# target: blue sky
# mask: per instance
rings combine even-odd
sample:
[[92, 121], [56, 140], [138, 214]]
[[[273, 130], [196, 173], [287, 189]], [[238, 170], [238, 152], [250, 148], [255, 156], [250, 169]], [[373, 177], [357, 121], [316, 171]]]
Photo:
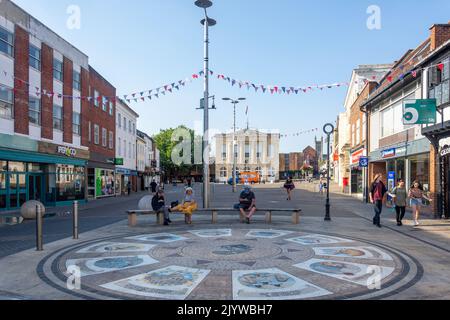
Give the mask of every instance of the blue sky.
[[[293, 0], [215, 0], [208, 14], [219, 22], [210, 32], [210, 61], [212, 70], [241, 80], [254, 82], [258, 84], [296, 86], [350, 81], [351, 70], [361, 64], [390, 63], [401, 57], [406, 50], [415, 47], [429, 36], [429, 27], [434, 23], [445, 23], [449, 21], [450, 4], [449, 0], [390, 0], [313, 1]], [[200, 21], [203, 12], [190, 0], [12, 0], [89, 56], [91, 65], [116, 86], [119, 95], [150, 89], [181, 80], [203, 69], [203, 31]], [[221, 101], [222, 97], [245, 97], [249, 100], [238, 108], [238, 126], [246, 127], [245, 106], [250, 106], [250, 127], [277, 130], [283, 133], [294, 133], [323, 126], [327, 122], [335, 122], [338, 113], [342, 111], [346, 91], [345, 87], [291, 96], [263, 94], [232, 87], [226, 82], [211, 78], [211, 94], [216, 96], [216, 110], [210, 113], [210, 127], [220, 130], [230, 130], [233, 123], [232, 105]], [[183, 124], [194, 129], [195, 122], [201, 128], [202, 112], [195, 110], [203, 93], [203, 82], [197, 80], [179, 91], [148, 102], [130, 104], [141, 116], [137, 127], [151, 135], [162, 129]], [[314, 143], [314, 133], [282, 139], [281, 152], [299, 151]], [[365, 26], [369, 15], [365, 12], [370, 5], [378, 5], [381, 9], [381, 30], [370, 30]], [[70, 30], [65, 26], [69, 16], [66, 11], [69, 5], [78, 5], [81, 10], [81, 30]]]

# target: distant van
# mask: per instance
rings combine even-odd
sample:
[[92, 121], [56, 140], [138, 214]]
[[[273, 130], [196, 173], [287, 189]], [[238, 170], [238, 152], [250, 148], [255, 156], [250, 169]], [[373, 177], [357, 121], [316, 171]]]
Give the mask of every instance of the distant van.
[[[255, 172], [241, 172], [236, 179], [237, 184], [244, 184], [246, 183], [251, 184], [255, 184], [260, 182], [260, 177], [259, 173]], [[228, 180], [228, 184], [232, 185], [232, 178], [229, 178]]]

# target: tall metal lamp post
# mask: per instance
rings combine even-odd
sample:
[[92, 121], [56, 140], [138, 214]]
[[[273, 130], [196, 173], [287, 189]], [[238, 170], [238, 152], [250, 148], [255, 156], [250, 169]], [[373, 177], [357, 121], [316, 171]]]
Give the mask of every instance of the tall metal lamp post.
[[330, 139], [331, 135], [334, 131], [335, 127], [330, 123], [327, 123], [323, 128], [324, 133], [327, 135], [327, 187], [326, 208], [326, 215], [324, 220], [327, 221], [331, 221], [330, 210], [330, 200], [329, 196], [330, 184]]
[[205, 17], [201, 22], [204, 27], [204, 121], [203, 152], [203, 208], [209, 208], [209, 179], [210, 175], [209, 168], [209, 138], [208, 134], [209, 126], [209, 60], [209, 26], [213, 26], [216, 25], [216, 21], [208, 17], [207, 13], [207, 9], [213, 5], [212, 1], [208, 0], [195, 0], [195, 5], [203, 9]]
[[236, 187], [237, 169], [237, 162], [236, 155], [237, 151], [236, 148], [237, 145], [236, 140], [236, 103], [237, 105], [240, 101], [244, 101], [247, 99], [245, 98], [240, 98], [236, 100], [229, 98], [223, 98], [224, 101], [229, 101], [233, 104], [234, 108], [234, 114], [233, 135], [233, 172], [232, 179], [233, 193], [236, 193], [237, 189]]

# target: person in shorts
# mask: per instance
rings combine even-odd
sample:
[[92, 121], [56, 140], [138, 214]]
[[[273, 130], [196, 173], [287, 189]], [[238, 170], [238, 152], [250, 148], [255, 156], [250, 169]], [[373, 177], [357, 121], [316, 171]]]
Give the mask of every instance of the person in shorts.
[[239, 208], [242, 215], [246, 217], [246, 223], [250, 225], [250, 220], [256, 211], [256, 199], [255, 195], [251, 189], [250, 186], [245, 186], [243, 191], [241, 192], [239, 202]]

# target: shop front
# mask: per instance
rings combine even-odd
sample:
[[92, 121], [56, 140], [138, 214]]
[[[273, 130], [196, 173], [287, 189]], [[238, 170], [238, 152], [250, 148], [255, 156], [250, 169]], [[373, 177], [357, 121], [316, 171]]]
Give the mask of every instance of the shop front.
[[428, 139], [420, 139], [373, 152], [370, 155], [370, 162], [369, 166], [370, 176], [369, 178], [371, 182], [377, 173], [381, 173], [385, 178], [389, 190], [392, 190], [400, 179], [405, 182], [408, 189], [414, 181], [419, 181], [423, 187], [425, 191], [430, 191], [430, 145]]
[[351, 152], [350, 175], [350, 191], [351, 195], [359, 197], [363, 197], [364, 187], [364, 168], [360, 168], [360, 158], [366, 156], [366, 151], [363, 147], [358, 149]]
[[138, 174], [137, 171], [128, 169], [120, 168], [116, 168], [115, 174], [116, 184], [115, 182], [116, 188], [116, 195], [118, 196], [127, 194], [128, 183], [130, 182], [131, 184], [132, 190], [136, 191], [137, 189], [137, 178]]
[[88, 151], [82, 150], [40, 142], [35, 143], [35, 152], [14, 150], [15, 149], [0, 148], [0, 211], [17, 210], [26, 202], [30, 200], [36, 200], [41, 202], [46, 206], [59, 206], [72, 204], [75, 200], [81, 202], [86, 202], [86, 158], [90, 157]]
[[91, 157], [87, 164], [88, 190], [88, 199], [96, 199], [116, 196], [116, 187], [115, 166], [114, 164], [115, 158], [109, 159], [99, 154], [91, 152]]

